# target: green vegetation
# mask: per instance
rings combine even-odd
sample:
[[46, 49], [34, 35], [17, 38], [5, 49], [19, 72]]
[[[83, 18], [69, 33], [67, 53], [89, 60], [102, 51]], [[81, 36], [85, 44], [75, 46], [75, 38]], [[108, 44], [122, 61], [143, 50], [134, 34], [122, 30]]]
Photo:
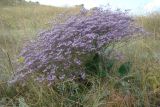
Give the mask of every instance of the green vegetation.
[[[160, 49], [160, 14], [158, 13], [151, 15], [145, 16], [141, 16], [137, 18], [137, 22], [143, 27], [147, 29], [151, 34], [138, 37], [134, 37], [127, 40], [122, 41], [118, 43], [113, 46], [115, 50], [123, 54], [124, 58], [120, 61], [115, 61], [111, 58], [105, 62], [102, 60], [95, 61], [95, 60], [88, 62], [91, 63], [98, 64], [103, 63], [106, 67], [108, 71], [107, 73], [100, 68], [96, 69], [99, 73], [95, 76], [87, 75], [88, 81], [82, 81], [85, 85], [71, 80], [67, 80], [63, 82], [56, 83], [55, 87], [48, 87], [47, 85], [43, 85], [35, 83], [34, 80], [30, 79], [25, 86], [21, 86], [18, 84], [14, 86], [8, 84], [7, 81], [11, 76], [14, 71], [15, 67], [14, 62], [18, 53], [25, 42], [35, 37], [36, 34], [43, 29], [48, 29], [52, 25], [52, 21], [57, 14], [61, 13], [72, 14], [78, 12], [80, 8], [61, 8], [38, 5], [18, 5], [14, 6], [4, 5], [0, 7], [0, 107], [67, 107], [156, 107], [160, 106]], [[106, 49], [106, 54], [108, 52]], [[0, 4], [2, 3], [0, 0]]]

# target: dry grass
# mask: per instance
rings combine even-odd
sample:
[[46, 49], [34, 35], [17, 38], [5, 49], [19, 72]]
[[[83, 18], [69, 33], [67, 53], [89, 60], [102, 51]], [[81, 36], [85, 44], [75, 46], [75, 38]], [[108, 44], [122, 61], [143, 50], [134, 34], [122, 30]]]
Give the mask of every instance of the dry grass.
[[[117, 62], [117, 65], [113, 68], [111, 73], [109, 73], [105, 79], [100, 79], [95, 77], [89, 76], [88, 78], [92, 84], [91, 89], [87, 89], [82, 91], [83, 92], [78, 91], [78, 84], [73, 81], [67, 80], [62, 83], [57, 83], [57, 86], [62, 87], [58, 90], [63, 89], [62, 93], [57, 92], [55, 88], [35, 83], [32, 79], [28, 81], [25, 87], [17, 85], [15, 86], [10, 86], [7, 84], [7, 80], [12, 73], [14, 68], [12, 64], [15, 58], [23, 44], [26, 40], [34, 38], [36, 34], [43, 29], [48, 29], [51, 25], [51, 20], [58, 14], [64, 12], [70, 14], [78, 12], [79, 8], [59, 8], [46, 6], [36, 5], [32, 5], [28, 6], [16, 6], [0, 7], [0, 72], [0, 106], [5, 107], [17, 106], [22, 107], [27, 107], [27, 105], [30, 107], [156, 107], [160, 106], [159, 101], [160, 103], [160, 53], [160, 41], [159, 36], [160, 18], [159, 14], [148, 16], [139, 17], [138, 22], [145, 28], [149, 31], [152, 32], [150, 36], [146, 36], [134, 38], [132, 38], [127, 42], [122, 42], [114, 47], [114, 48], [123, 53], [126, 59], [123, 61]], [[122, 78], [118, 75], [117, 70], [119, 66], [126, 61], [132, 61], [132, 67], [130, 72]], [[70, 88], [68, 89], [65, 84], [69, 84]], [[122, 45], [124, 47], [119, 47]]]

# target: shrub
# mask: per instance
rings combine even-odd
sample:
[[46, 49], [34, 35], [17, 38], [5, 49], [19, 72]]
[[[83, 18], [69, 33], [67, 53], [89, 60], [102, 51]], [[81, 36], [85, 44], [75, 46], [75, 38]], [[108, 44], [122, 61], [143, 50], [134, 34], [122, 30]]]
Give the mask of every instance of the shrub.
[[91, 10], [82, 10], [80, 14], [75, 15], [68, 18], [65, 22], [57, 24], [51, 29], [47, 31], [40, 33], [36, 39], [27, 43], [23, 49], [20, 54], [19, 62], [21, 62], [17, 69], [16, 73], [14, 74], [13, 79], [9, 82], [13, 83], [19, 81], [25, 81], [28, 77], [33, 76], [40, 82], [46, 82], [51, 84], [58, 80], [62, 80], [65, 78], [74, 78], [77, 76], [84, 76], [85, 71], [84, 68], [84, 64], [87, 58], [94, 55], [99, 54], [101, 50], [114, 41], [120, 40], [125, 37], [141, 31], [141, 28], [135, 27], [133, 18], [129, 16], [128, 17], [127, 12], [115, 11], [109, 10], [111, 9], [104, 10], [100, 8], [95, 8]]

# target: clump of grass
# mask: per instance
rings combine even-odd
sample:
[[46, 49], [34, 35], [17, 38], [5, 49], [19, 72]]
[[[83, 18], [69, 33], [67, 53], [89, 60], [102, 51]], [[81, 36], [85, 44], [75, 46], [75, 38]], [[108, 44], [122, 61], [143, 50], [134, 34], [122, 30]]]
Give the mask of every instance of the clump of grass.
[[144, 28], [150, 32], [154, 33], [153, 34], [153, 36], [158, 36], [159, 38], [160, 30], [160, 21], [159, 16], [160, 18], [160, 13], [158, 12], [154, 12], [145, 16], [140, 16], [138, 17], [138, 21]]

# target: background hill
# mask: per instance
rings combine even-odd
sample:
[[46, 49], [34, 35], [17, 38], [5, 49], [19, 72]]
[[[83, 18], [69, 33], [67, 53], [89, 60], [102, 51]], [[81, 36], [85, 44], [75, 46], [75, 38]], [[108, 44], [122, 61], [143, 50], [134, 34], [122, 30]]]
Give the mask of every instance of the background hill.
[[27, 2], [24, 0], [0, 0], [0, 5], [3, 6], [11, 6], [20, 5], [24, 5], [29, 4], [27, 5], [32, 4], [39, 4], [39, 2]]
[[0, 3], [0, 5], [6, 6], [7, 5], [14, 5], [19, 4], [26, 3], [25, 0], [1, 0]]

